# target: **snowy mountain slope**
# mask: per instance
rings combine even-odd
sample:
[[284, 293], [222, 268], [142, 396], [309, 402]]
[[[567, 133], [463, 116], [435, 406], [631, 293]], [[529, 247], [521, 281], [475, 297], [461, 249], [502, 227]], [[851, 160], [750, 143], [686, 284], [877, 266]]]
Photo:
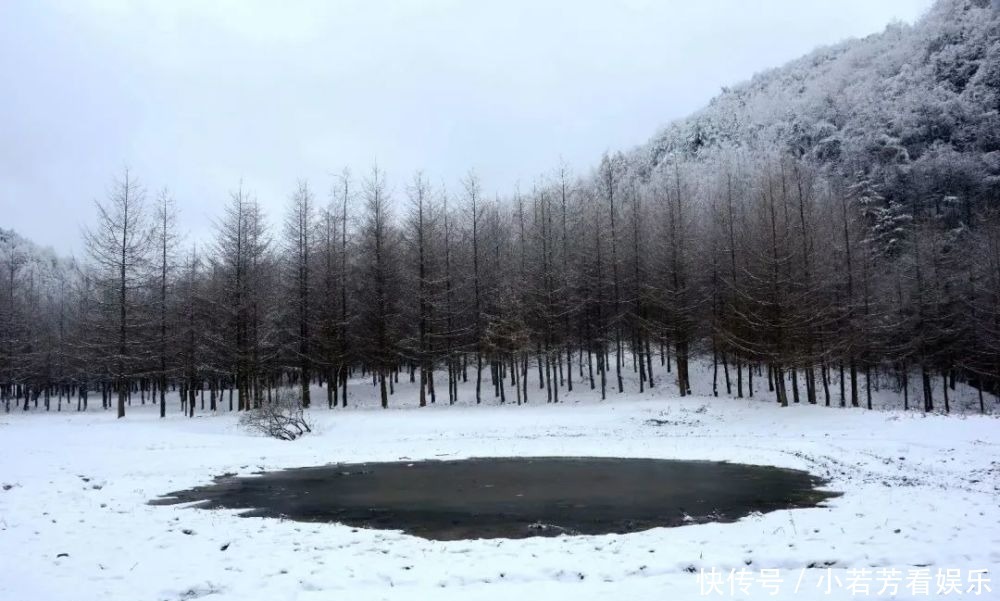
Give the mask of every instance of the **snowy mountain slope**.
[[1000, 3], [983, 0], [940, 0], [916, 25], [892, 24], [882, 33], [819, 49], [782, 67], [763, 72], [745, 83], [726, 89], [704, 109], [686, 119], [670, 124], [632, 155], [649, 169], [674, 156], [696, 159], [724, 146], [756, 150], [774, 147], [810, 157], [845, 174], [880, 172], [885, 178], [893, 167], [912, 169], [946, 161], [962, 163], [976, 185], [996, 187], [1000, 161]]

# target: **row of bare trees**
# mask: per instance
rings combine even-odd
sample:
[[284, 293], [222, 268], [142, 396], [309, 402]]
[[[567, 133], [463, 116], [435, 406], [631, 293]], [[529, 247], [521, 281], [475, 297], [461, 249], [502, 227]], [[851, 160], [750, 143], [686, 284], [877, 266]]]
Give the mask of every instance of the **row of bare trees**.
[[[243, 410], [269, 403], [277, 385], [296, 385], [304, 408], [312, 405], [311, 386], [322, 386], [328, 407], [348, 405], [348, 378], [369, 377], [386, 408], [401, 375], [418, 384], [419, 404], [460, 401], [459, 382], [474, 382], [474, 402], [553, 402], [581, 387], [607, 397], [633, 387], [745, 397], [771, 395], [775, 401], [872, 406], [873, 386], [899, 390], [904, 406], [948, 410], [958, 381], [977, 388], [982, 411], [1000, 383], [1000, 220], [988, 201], [915, 176], [889, 189], [860, 175], [836, 174], [786, 154], [719, 151], [695, 161], [663, 161], [654, 168], [621, 155], [605, 156], [597, 170], [580, 178], [561, 168], [526, 191], [491, 199], [472, 173], [454, 191], [432, 186], [419, 172], [405, 186], [393, 187], [377, 167], [355, 180], [346, 170], [324, 194], [301, 182], [290, 196], [281, 229], [273, 232], [255, 196], [240, 184], [227, 201], [210, 240], [196, 246], [179, 234], [176, 210], [167, 191], [152, 196], [126, 171], [97, 208], [97, 224], [86, 232], [87, 260], [80, 263], [53, 258], [44, 270], [11, 232], [1, 237], [0, 320], [0, 391], [5, 407], [70, 402], [86, 410], [90, 393], [123, 416], [130, 402], [157, 402], [163, 416], [167, 390], [179, 389], [184, 411], [191, 416], [197, 406]], [[712, 362], [711, 390], [694, 390], [690, 367], [695, 358]]]

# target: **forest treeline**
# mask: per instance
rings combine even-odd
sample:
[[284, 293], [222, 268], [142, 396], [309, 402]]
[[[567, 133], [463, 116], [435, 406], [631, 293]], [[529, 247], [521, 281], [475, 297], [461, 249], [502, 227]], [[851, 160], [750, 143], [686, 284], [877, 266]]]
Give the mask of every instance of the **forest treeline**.
[[[179, 388], [186, 412], [208, 391], [209, 408], [247, 409], [268, 402], [276, 385], [296, 385], [303, 405], [348, 406], [348, 377], [371, 377], [386, 407], [400, 376], [419, 383], [419, 404], [458, 402], [461, 382], [474, 382], [474, 402], [558, 402], [561, 394], [582, 387], [607, 398], [625, 391], [626, 380], [638, 387], [798, 402], [871, 407], [873, 383], [897, 388], [904, 407], [948, 410], [957, 381], [978, 388], [980, 411], [1000, 389], [1000, 31], [996, 9], [982, 0], [941, 0], [920, 23], [816, 52], [723, 93], [705, 110], [664, 130], [650, 144], [628, 153], [606, 154], [592, 172], [576, 175], [561, 167], [528, 188], [501, 196], [486, 192], [474, 172], [447, 190], [420, 174], [390, 183], [379, 168], [342, 176], [321, 191], [302, 181], [291, 193], [279, 227], [270, 226], [254, 194], [240, 185], [232, 191], [208, 241], [184, 240], [169, 193], [151, 193], [128, 171], [116, 178], [86, 235], [87, 256], [71, 262], [40, 251], [11, 232], [0, 231], [0, 393], [4, 407], [87, 408], [92, 396], [122, 416], [131, 399], [163, 401], [166, 389]], [[712, 390], [692, 391], [688, 364], [696, 358], [713, 364]], [[322, 385], [325, 399], [310, 398], [314, 384]]]
[[213, 410], [224, 404], [241, 410], [267, 402], [274, 386], [299, 385], [303, 406], [311, 405], [310, 384], [324, 384], [326, 406], [348, 405], [346, 381], [350, 374], [372, 377], [385, 407], [401, 374], [419, 383], [420, 404], [458, 401], [459, 381], [475, 381], [475, 402], [559, 402], [560, 391], [580, 387], [600, 391], [601, 398], [624, 392], [625, 381], [691, 395], [688, 363], [696, 356], [716, 365], [712, 394], [772, 395], [776, 401], [871, 406], [871, 382], [881, 377], [904, 392], [905, 405], [949, 409], [949, 390], [960, 380], [994, 395], [1000, 371], [1000, 216], [992, 204], [973, 198], [916, 193], [907, 204], [882, 197], [870, 182], [829, 175], [807, 161], [779, 153], [768, 156], [726, 153], [698, 165], [667, 164], [646, 177], [631, 170], [623, 156], [606, 156], [592, 175], [573, 179], [563, 168], [533, 189], [507, 198], [487, 197], [474, 173], [453, 194], [434, 187], [419, 173], [395, 196], [378, 168], [355, 180], [346, 171], [323, 201], [304, 181], [291, 195], [282, 226], [271, 231], [254, 195], [239, 187], [231, 193], [210, 244], [181, 246], [171, 198], [165, 192], [150, 198], [131, 173], [124, 173], [98, 207], [98, 224], [86, 233], [88, 256], [41, 277], [9, 232], [1, 249], [4, 339], [0, 363], [4, 406], [68, 401], [85, 410], [90, 392], [121, 414], [132, 397], [161, 402], [167, 389], [179, 387], [191, 413], [203, 388]]

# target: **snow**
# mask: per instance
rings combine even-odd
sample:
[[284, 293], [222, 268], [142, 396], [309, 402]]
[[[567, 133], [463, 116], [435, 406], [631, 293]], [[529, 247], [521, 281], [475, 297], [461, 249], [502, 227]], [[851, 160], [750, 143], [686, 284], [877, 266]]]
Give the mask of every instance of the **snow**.
[[[178, 600], [465, 599], [537, 599], [856, 598], [846, 586], [852, 570], [894, 567], [904, 574], [898, 598], [913, 597], [904, 587], [907, 571], [919, 566], [937, 569], [986, 570], [994, 576], [1000, 567], [1000, 422], [993, 416], [952, 416], [801, 405], [781, 408], [770, 401], [704, 397], [676, 398], [665, 380], [645, 395], [611, 393], [603, 404], [588, 390], [560, 394], [565, 403], [545, 405], [536, 387], [529, 406], [487, 404], [415, 408], [411, 384], [401, 381], [390, 410], [379, 410], [369, 382], [352, 382], [353, 408], [310, 411], [318, 431], [292, 443], [245, 434], [229, 412], [185, 418], [175, 405], [161, 421], [154, 405], [132, 406], [125, 420], [116, 420], [112, 411], [13, 414], [0, 417], [0, 552], [8, 567], [0, 581], [0, 600]], [[430, 541], [396, 532], [237, 516], [239, 512], [146, 504], [164, 493], [210, 482], [214, 475], [339, 462], [532, 455], [576, 455], [723, 460], [805, 469], [830, 480], [829, 488], [845, 493], [820, 507], [753, 515], [735, 523], [659, 528], [634, 534], [500, 540]], [[725, 573], [747, 567], [755, 579], [749, 594], [702, 595], [698, 572], [715, 569]], [[784, 582], [774, 597], [755, 581], [762, 569], [778, 569]], [[827, 595], [820, 578], [835, 576], [844, 584]], [[869, 597], [889, 598], [875, 579]], [[315, 389], [313, 399], [326, 401], [322, 390]], [[702, 368], [698, 389], [706, 390]]]

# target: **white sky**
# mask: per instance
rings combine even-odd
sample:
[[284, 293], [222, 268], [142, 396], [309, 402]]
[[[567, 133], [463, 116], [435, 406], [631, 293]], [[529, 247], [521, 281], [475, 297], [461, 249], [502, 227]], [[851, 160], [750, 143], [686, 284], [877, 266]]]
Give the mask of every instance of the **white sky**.
[[228, 194], [242, 178], [276, 221], [300, 178], [324, 196], [344, 165], [363, 173], [377, 159], [399, 195], [416, 169], [452, 189], [471, 167], [477, 171], [487, 192], [509, 193], [519, 181], [524, 189], [557, 166], [561, 156], [577, 172], [588, 170], [605, 150], [626, 149], [646, 141], [658, 128], [705, 105], [720, 89], [800, 56], [815, 47], [879, 31], [893, 19], [911, 22], [930, 6], [931, 0], [704, 0], [530, 1], [204, 0], [144, 2], [120, 0], [7, 0], [0, 2], [0, 224], [61, 252], [80, 252], [80, 229], [94, 218], [93, 199], [103, 197], [113, 177], [128, 165], [152, 195], [169, 186], [181, 209], [181, 225], [192, 241], [205, 239]]

